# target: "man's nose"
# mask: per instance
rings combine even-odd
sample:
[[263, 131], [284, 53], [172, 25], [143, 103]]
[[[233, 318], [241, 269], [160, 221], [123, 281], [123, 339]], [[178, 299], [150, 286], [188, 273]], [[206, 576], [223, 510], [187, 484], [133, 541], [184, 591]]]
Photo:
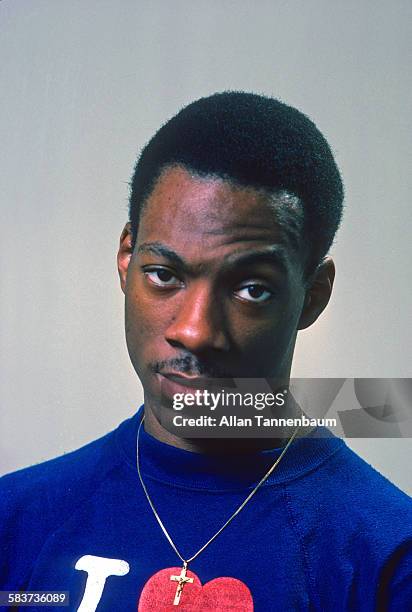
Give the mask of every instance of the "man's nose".
[[193, 353], [197, 353], [209, 350], [227, 350], [229, 345], [223, 311], [219, 306], [209, 287], [203, 286], [193, 286], [182, 291], [180, 304], [172, 321], [166, 331], [166, 339], [172, 344], [178, 344]]

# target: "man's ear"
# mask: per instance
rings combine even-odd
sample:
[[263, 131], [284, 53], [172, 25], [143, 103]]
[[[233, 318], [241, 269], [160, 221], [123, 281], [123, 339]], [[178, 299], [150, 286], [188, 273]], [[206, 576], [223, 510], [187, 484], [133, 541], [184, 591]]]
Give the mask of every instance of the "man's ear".
[[130, 260], [133, 252], [132, 241], [131, 223], [127, 222], [121, 234], [120, 239], [119, 248], [117, 256], [118, 273], [119, 273], [121, 288], [124, 294], [126, 285], [127, 272]]
[[329, 301], [332, 291], [335, 275], [335, 266], [333, 261], [330, 257], [326, 257], [318, 267], [311, 281], [306, 293], [305, 300], [298, 326], [298, 329], [302, 330], [310, 326], [315, 322], [326, 307]]

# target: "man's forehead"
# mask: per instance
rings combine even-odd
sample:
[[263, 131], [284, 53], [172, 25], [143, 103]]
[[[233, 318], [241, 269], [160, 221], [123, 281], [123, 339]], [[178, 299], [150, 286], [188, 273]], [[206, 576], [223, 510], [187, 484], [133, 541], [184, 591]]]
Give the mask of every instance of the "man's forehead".
[[221, 235], [230, 234], [234, 239], [249, 236], [250, 240], [269, 239], [271, 234], [277, 242], [283, 233], [286, 241], [291, 242], [291, 246], [300, 250], [303, 227], [303, 211], [299, 198], [283, 190], [271, 193], [264, 189], [241, 185], [231, 179], [210, 175], [201, 175], [181, 166], [173, 166], [165, 169], [157, 181], [145, 205], [140, 222], [162, 232], [172, 233], [177, 230], [183, 239], [183, 232], [194, 237], [209, 234]]

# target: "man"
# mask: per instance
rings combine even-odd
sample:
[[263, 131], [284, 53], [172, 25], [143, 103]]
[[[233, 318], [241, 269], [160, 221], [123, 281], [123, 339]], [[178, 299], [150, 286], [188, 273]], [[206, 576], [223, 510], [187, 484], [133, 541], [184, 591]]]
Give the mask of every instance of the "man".
[[288, 442], [277, 436], [234, 438], [183, 436], [170, 426], [173, 397], [204, 387], [215, 379], [251, 378], [288, 381], [297, 332], [313, 324], [329, 302], [334, 279], [334, 264], [327, 254], [341, 219], [343, 192], [340, 176], [328, 145], [314, 124], [299, 111], [268, 97], [229, 91], [198, 100], [182, 110], [159, 130], [140, 155], [131, 184], [130, 219], [121, 235], [117, 264], [125, 298], [126, 337], [130, 358], [144, 388], [144, 408], [105, 437], [63, 457], [4, 477], [1, 486], [0, 583], [4, 591], [69, 593], [69, 610], [92, 611], [240, 610], [245, 611], [338, 610], [410, 610], [412, 606], [412, 511], [409, 498], [348, 449], [342, 439], [290, 433]]

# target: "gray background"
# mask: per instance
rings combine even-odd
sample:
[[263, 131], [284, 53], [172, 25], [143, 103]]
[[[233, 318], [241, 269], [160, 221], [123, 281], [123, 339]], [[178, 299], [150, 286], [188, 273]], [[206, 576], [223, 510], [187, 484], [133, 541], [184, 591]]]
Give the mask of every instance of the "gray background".
[[[316, 325], [299, 335], [293, 374], [300, 377], [411, 377], [410, 191], [411, 179], [409, 154], [411, 2], [398, 1], [354, 1], [142, 0], [5, 0], [0, 4], [1, 138], [2, 259], [1, 264], [1, 472], [6, 472], [65, 452], [103, 434], [134, 412], [141, 400], [141, 388], [128, 359], [123, 333], [123, 296], [118, 285], [115, 257], [120, 232], [127, 218], [128, 182], [138, 150], [167, 118], [189, 101], [217, 90], [238, 88], [271, 94], [303, 110], [312, 117], [331, 143], [346, 184], [346, 215], [332, 252], [338, 269], [335, 290], [330, 306]], [[412, 493], [412, 479], [409, 471], [412, 440], [353, 440], [349, 444], [399, 486]]]

